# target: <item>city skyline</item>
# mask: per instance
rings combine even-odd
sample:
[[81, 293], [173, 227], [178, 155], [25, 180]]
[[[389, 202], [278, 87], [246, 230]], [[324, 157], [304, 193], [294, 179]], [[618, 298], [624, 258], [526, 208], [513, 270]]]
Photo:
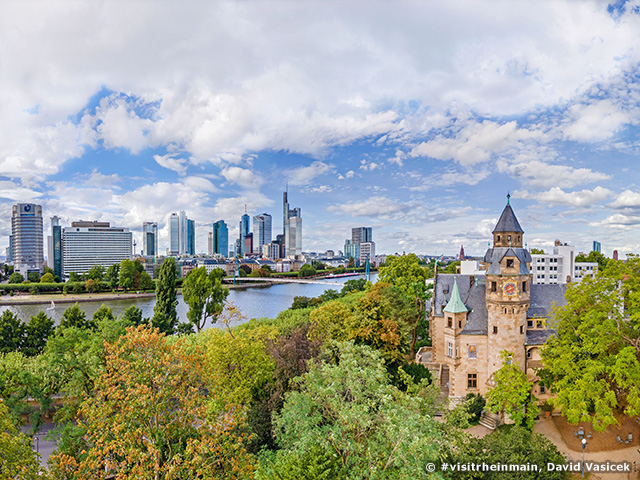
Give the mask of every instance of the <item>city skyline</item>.
[[0, 240], [8, 247], [12, 204], [42, 204], [45, 232], [51, 232], [50, 217], [56, 215], [63, 226], [80, 219], [104, 221], [129, 229], [142, 247], [142, 222], [158, 222], [158, 252], [169, 246], [170, 213], [187, 211], [195, 226], [197, 252], [205, 252], [212, 223], [223, 219], [229, 227], [230, 246], [239, 237], [238, 224], [246, 206], [251, 216], [266, 212], [273, 216], [272, 232], [281, 232], [279, 198], [286, 189], [304, 214], [304, 251], [339, 250], [353, 225], [370, 225], [376, 230], [376, 253], [455, 254], [463, 244], [469, 257], [483, 254], [507, 192], [527, 231], [528, 246], [551, 250], [556, 239], [576, 245], [576, 251], [590, 252], [594, 241], [601, 242], [603, 254], [640, 252], [640, 176], [635, 168], [640, 142], [640, 50], [636, 47], [640, 18], [631, 2], [469, 2], [390, 5], [384, 2], [262, 3], [168, 3], [161, 11], [145, 1], [104, 5], [97, 16], [92, 2], [79, 2], [73, 11], [51, 2], [5, 2], [0, 8], [3, 25], [30, 25], [28, 29], [0, 28], [5, 76], [0, 81], [3, 110], [0, 114]]

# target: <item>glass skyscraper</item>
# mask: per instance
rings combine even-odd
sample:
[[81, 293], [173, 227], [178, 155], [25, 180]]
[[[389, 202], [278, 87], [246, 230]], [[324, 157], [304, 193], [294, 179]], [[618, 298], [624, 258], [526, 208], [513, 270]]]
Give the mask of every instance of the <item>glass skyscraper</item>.
[[158, 243], [157, 226], [157, 222], [143, 222], [143, 249], [144, 255], [149, 256], [158, 256]]
[[26, 279], [29, 272], [42, 272], [44, 263], [44, 249], [42, 207], [38, 204], [15, 204], [12, 209], [12, 253], [14, 268], [17, 271]]
[[262, 253], [262, 246], [271, 243], [272, 239], [272, 216], [266, 213], [260, 215], [254, 216], [254, 253]]
[[229, 253], [229, 243], [228, 228], [226, 224], [223, 220], [219, 220], [213, 224], [213, 253], [222, 255], [225, 257], [227, 257]]

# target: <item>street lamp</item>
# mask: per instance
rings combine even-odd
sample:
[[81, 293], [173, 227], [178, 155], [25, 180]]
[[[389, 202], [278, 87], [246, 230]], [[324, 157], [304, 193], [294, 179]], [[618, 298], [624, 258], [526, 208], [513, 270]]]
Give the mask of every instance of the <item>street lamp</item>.
[[583, 453], [582, 464], [582, 477], [584, 477], [585, 454], [585, 450], [587, 443], [586, 439], [584, 438], [581, 440]]

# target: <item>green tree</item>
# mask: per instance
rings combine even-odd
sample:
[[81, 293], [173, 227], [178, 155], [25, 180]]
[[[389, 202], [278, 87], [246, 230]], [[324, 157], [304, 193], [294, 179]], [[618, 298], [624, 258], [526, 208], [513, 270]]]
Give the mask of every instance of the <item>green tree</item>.
[[55, 331], [55, 326], [54, 321], [41, 310], [36, 316], [32, 316], [29, 321], [25, 326], [25, 334], [24, 345], [22, 350], [25, 355], [32, 356], [38, 355], [44, 348], [46, 346], [47, 340]]
[[419, 325], [424, 319], [426, 312], [426, 302], [431, 296], [431, 290], [428, 289], [426, 284], [427, 276], [427, 270], [420, 265], [420, 261], [414, 253], [408, 255], [387, 257], [386, 266], [381, 268], [379, 272], [379, 281], [391, 283], [403, 294], [412, 300], [414, 313], [411, 323], [411, 341], [410, 354], [413, 358], [415, 354], [415, 345], [417, 341], [417, 333]]
[[40, 465], [37, 454], [32, 450], [31, 439], [20, 432], [9, 416], [7, 407], [0, 400], [0, 452], [2, 452], [0, 459], [0, 479], [25, 480], [31, 480], [43, 477], [44, 472]]
[[542, 381], [558, 395], [553, 400], [554, 405], [560, 408], [570, 422], [591, 421], [595, 430], [604, 431], [608, 425], [617, 424], [616, 415], [621, 413], [633, 417], [640, 415], [640, 310], [640, 257], [629, 255], [625, 263], [612, 261], [593, 278], [587, 277], [580, 282], [568, 285], [565, 296], [567, 304], [555, 311], [557, 334], [548, 340], [542, 352], [544, 368], [540, 373]]
[[208, 275], [205, 267], [200, 267], [191, 271], [183, 281], [182, 290], [183, 300], [188, 304], [189, 308], [187, 315], [188, 320], [195, 328], [199, 332], [204, 326], [209, 318], [215, 323], [223, 310], [225, 300], [229, 293], [228, 289], [223, 287], [220, 280], [212, 275]]
[[29, 282], [36, 283], [40, 281], [40, 276], [39, 272], [29, 272], [27, 278]]
[[[439, 451], [445, 449], [446, 444], [435, 421], [421, 413], [419, 399], [390, 385], [379, 354], [369, 347], [340, 342], [329, 349], [334, 358], [322, 363], [311, 360], [308, 373], [295, 380], [295, 388], [287, 394], [281, 413], [275, 416], [276, 435], [282, 450], [278, 452], [276, 460], [285, 463], [291, 454], [298, 458], [317, 450], [327, 460], [334, 458], [339, 462], [340, 478], [351, 479], [392, 478], [429, 478], [423, 466], [439, 458]], [[328, 465], [330, 470], [336, 469]]]
[[95, 320], [87, 320], [85, 312], [81, 309], [78, 303], [75, 303], [72, 307], [68, 307], [63, 313], [62, 320], [61, 318], [60, 325], [62, 327], [73, 327], [83, 329], [95, 329], [97, 326]]
[[518, 364], [511, 360], [512, 356], [510, 352], [504, 351], [500, 353], [504, 364], [494, 375], [495, 386], [489, 390], [486, 396], [486, 407], [494, 413], [502, 415], [507, 414], [518, 425], [522, 425], [531, 430], [539, 411], [531, 392], [533, 385], [527, 378], [526, 373], [521, 370]]
[[[123, 322], [125, 322], [127, 326], [138, 326], [143, 323], [142, 310], [134, 305], [131, 305], [123, 312], [122, 317]], [[149, 319], [145, 319], [145, 324], [147, 321]]]
[[55, 283], [55, 279], [54, 275], [49, 272], [46, 272], [40, 279], [40, 283]]
[[148, 290], [152, 290], [154, 287], [153, 279], [151, 277], [147, 272], [143, 271], [138, 274], [140, 275], [139, 282], [139, 289], [144, 291]]
[[349, 257], [347, 268], [355, 268], [355, 261], [353, 257]]
[[105, 304], [102, 304], [100, 308], [94, 312], [93, 319], [97, 326], [98, 322], [105, 320], [108, 321], [114, 321], [115, 319], [111, 308], [106, 306]]
[[[136, 329], [130, 327], [125, 335], [116, 342], [105, 346], [105, 370], [95, 383], [95, 395], [85, 398], [78, 411], [78, 425], [86, 432], [84, 449], [76, 454], [60, 454], [53, 458], [55, 475], [80, 479], [104, 478], [105, 472], [112, 472], [115, 479], [142, 478], [171, 479], [204, 478], [237, 479], [248, 478], [252, 472], [252, 461], [243, 448], [240, 426], [240, 410], [225, 408], [220, 416], [208, 417], [206, 400], [202, 392], [207, 390], [201, 349], [181, 342], [170, 342], [156, 331], [141, 326]], [[217, 396], [216, 389], [208, 388], [209, 397]]]
[[118, 286], [120, 270], [120, 264], [115, 264], [108, 267], [106, 273], [106, 279], [109, 286], [114, 291]]
[[119, 273], [119, 280], [118, 280], [120, 287], [127, 291], [133, 287], [137, 271], [135, 263], [133, 261], [125, 259], [121, 261]]
[[43, 275], [48, 273], [52, 273], [50, 274], [55, 275], [55, 273], [53, 269], [47, 266], [46, 265], [43, 269]]
[[24, 278], [20, 273], [16, 272], [15, 272], [10, 275], [8, 282], [10, 284], [18, 284], [24, 282]]
[[610, 260], [605, 255], [600, 252], [592, 251], [588, 255], [580, 254], [576, 256], [575, 261], [578, 262], [589, 262], [598, 263], [598, 269], [601, 270], [605, 268]]
[[156, 303], [154, 307], [154, 315], [152, 321], [153, 326], [165, 333], [173, 333], [177, 323], [177, 316], [176, 307], [178, 302], [177, 298], [176, 283], [177, 271], [174, 257], [166, 257], [158, 271], [158, 278], [156, 282]]
[[73, 282], [73, 283], [82, 281], [80, 275], [76, 272], [70, 272], [69, 275], [69, 282]]
[[530, 251], [531, 254], [545, 254], [544, 250], [536, 248], [531, 248]]
[[353, 292], [364, 291], [366, 287], [367, 281], [365, 278], [359, 278], [357, 279], [353, 279], [347, 280], [341, 290], [340, 294], [343, 296]]
[[105, 276], [105, 270], [104, 266], [100, 265], [93, 265], [89, 270], [86, 275], [88, 279], [91, 279], [95, 281], [103, 281]]
[[9, 310], [5, 310], [0, 317], [0, 353], [6, 353], [21, 350], [26, 334], [25, 326], [15, 314]]

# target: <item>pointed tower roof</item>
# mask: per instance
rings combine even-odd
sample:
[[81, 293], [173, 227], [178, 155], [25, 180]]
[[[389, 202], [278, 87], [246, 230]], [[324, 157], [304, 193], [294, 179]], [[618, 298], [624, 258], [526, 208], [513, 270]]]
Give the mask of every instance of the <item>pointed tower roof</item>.
[[444, 312], [453, 313], [461, 313], [468, 312], [468, 310], [462, 301], [459, 292], [457, 285], [457, 282], [454, 278], [454, 285], [452, 291], [451, 297], [449, 301], [443, 310]]
[[524, 233], [524, 232], [517, 219], [510, 205], [509, 201], [510, 195], [507, 195], [507, 204], [504, 209], [492, 233], [499, 232], [517, 232]]

